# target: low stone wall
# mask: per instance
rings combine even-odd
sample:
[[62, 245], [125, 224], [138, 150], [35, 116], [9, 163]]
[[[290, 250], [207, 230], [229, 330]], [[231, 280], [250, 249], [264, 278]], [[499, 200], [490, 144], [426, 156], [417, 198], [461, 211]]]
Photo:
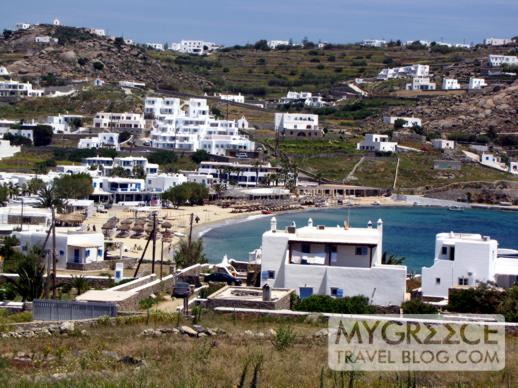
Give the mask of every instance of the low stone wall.
[[[286, 294], [278, 299], [269, 301], [257, 300], [251, 300], [235, 298], [229, 299], [217, 297], [227, 290], [228, 286], [219, 290], [207, 298], [206, 303], [206, 308], [214, 309], [218, 307], [239, 308], [257, 309], [266, 310], [289, 310], [291, 306], [291, 293], [294, 291], [286, 289]], [[262, 289], [258, 288], [256, 289], [259, 291]]]
[[137, 258], [128, 258], [126, 259], [106, 260], [95, 262], [83, 264], [73, 263], [67, 263], [66, 268], [70, 270], [78, 270], [85, 271], [107, 269], [114, 269], [116, 263], [122, 262], [126, 268], [129, 267], [133, 267], [137, 262]]
[[[113, 279], [109, 277], [99, 276], [94, 276], [76, 275], [79, 276], [83, 276], [88, 283], [91, 288], [107, 288], [112, 287], [114, 283]], [[67, 276], [57, 275], [56, 280], [57, 286], [59, 286], [71, 283], [73, 281], [73, 277], [66, 275]], [[6, 274], [0, 273], [0, 285], [6, 282], [6, 277], [16, 278], [16, 274]]]

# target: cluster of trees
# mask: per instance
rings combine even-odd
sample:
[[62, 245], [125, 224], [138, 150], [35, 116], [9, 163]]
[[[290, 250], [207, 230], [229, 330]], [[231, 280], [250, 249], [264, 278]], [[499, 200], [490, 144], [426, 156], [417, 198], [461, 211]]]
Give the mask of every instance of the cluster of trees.
[[[175, 152], [166, 150], [158, 150], [151, 153], [148, 157], [149, 162], [158, 164], [162, 166], [174, 164], [178, 161], [178, 157]], [[197, 164], [199, 164], [203, 161], [211, 160], [210, 154], [203, 150], [198, 150], [190, 155], [191, 160]]]
[[12, 133], [6, 133], [3, 138], [5, 140], [9, 140], [11, 145], [22, 146], [28, 146], [32, 145], [32, 141], [28, 138], [20, 135], [10, 134]]
[[179, 243], [176, 249], [174, 257], [175, 262], [178, 268], [186, 268], [193, 265], [206, 263], [207, 261], [203, 248], [203, 243], [201, 239], [190, 241], [187, 239], [182, 239]]
[[58, 178], [54, 179], [54, 187], [57, 197], [65, 199], [74, 199], [87, 198], [93, 192], [92, 179], [90, 175], [85, 173], [78, 173], [80, 174], [63, 175]]
[[171, 202], [176, 207], [188, 204], [193, 205], [202, 205], [207, 198], [208, 198], [209, 192], [208, 188], [203, 185], [196, 183], [192, 182], [188, 182], [178, 186], [172, 187], [165, 191], [162, 195], [162, 200], [167, 200]]
[[518, 322], [518, 284], [512, 287], [504, 290], [499, 289], [490, 284], [484, 283], [475, 288], [461, 289], [455, 289], [450, 291], [448, 309], [450, 311], [461, 313], [490, 314], [502, 314], [507, 322]]
[[140, 166], [135, 166], [131, 171], [123, 168], [123, 167], [118, 166], [113, 168], [111, 174], [111, 176], [115, 176], [125, 178], [131, 178], [144, 179], [146, 178], [146, 174], [144, 168]]

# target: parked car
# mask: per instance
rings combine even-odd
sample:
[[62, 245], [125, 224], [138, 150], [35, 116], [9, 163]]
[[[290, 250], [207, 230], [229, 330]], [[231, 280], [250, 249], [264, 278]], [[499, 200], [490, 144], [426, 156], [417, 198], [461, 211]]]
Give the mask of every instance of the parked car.
[[173, 297], [178, 298], [187, 298], [191, 295], [191, 291], [190, 284], [186, 282], [178, 282], [173, 286], [172, 295]]
[[241, 285], [242, 281], [236, 277], [229, 275], [231, 274], [225, 273], [220, 273], [216, 272], [208, 275], [204, 278], [205, 282], [224, 282], [228, 284], [229, 285]]

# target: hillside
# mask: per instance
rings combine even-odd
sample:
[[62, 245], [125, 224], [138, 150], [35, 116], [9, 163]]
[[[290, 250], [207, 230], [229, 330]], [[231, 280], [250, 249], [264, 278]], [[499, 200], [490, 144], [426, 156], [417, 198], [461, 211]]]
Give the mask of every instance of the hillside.
[[[186, 90], [198, 91], [212, 85], [202, 77], [183, 71], [151, 58], [144, 48], [133, 45], [124, 44], [122, 39], [112, 40], [92, 34], [85, 29], [71, 27], [44, 25], [36, 25], [27, 30], [15, 31], [9, 36], [4, 34], [4, 39], [0, 39], [0, 65], [6, 66], [13, 77], [33, 81], [43, 86], [55, 86], [64, 84], [74, 80], [93, 79], [99, 77], [108, 82], [116, 82], [120, 80], [127, 80], [144, 82], [150, 87], [155, 88], [159, 85]], [[35, 43], [36, 36], [48, 36], [58, 39], [58, 43]]]

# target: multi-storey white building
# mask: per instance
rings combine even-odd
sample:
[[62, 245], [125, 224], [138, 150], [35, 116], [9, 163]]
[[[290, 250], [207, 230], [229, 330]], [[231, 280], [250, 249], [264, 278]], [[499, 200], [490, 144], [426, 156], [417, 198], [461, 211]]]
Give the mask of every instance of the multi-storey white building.
[[202, 161], [198, 169], [198, 174], [202, 174], [206, 176], [211, 176], [217, 181], [221, 183], [231, 183], [233, 182], [240, 186], [247, 187], [252, 187], [257, 186], [260, 184], [267, 184], [270, 176], [279, 170], [269, 164], [253, 164], [222, 162]]
[[37, 89], [33, 89], [32, 84], [27, 82], [26, 83], [10, 80], [8, 81], [0, 81], [0, 97], [42, 97], [44, 93], [44, 90]]
[[486, 45], [493, 46], [502, 46], [513, 43], [512, 39], [502, 38], [498, 38], [490, 37], [492, 38], [487, 38], [484, 40], [484, 44]]
[[84, 158], [82, 161], [83, 164], [89, 167], [94, 167], [92, 166], [103, 168], [103, 167], [107, 167], [111, 168], [113, 165], [113, 158], [107, 157], [101, 157], [98, 156], [94, 157]]
[[186, 176], [182, 174], [163, 174], [151, 175], [146, 178], [146, 190], [150, 192], [156, 192], [161, 193], [167, 190], [172, 187], [178, 186], [189, 181]]
[[369, 39], [364, 39], [361, 44], [362, 46], [369, 47], [382, 47], [386, 46], [387, 42], [385, 40]]
[[421, 76], [417, 77], [412, 77], [412, 82], [406, 84], [406, 90], [435, 90], [436, 88], [436, 83], [430, 81], [430, 77], [428, 76]]
[[145, 120], [141, 114], [131, 113], [118, 113], [98, 112], [95, 116], [93, 123], [94, 128], [111, 128], [123, 130], [140, 131], [145, 128]]
[[453, 140], [439, 139], [432, 139], [432, 146], [434, 149], [445, 150], [452, 150], [455, 148], [455, 144]]
[[487, 84], [483, 78], [480, 78], [470, 77], [468, 87], [468, 89], [472, 90], [477, 89], [481, 89], [486, 86], [487, 86]]
[[281, 98], [279, 101], [280, 104], [289, 104], [301, 102], [306, 106], [313, 108], [319, 108], [325, 106], [326, 104], [321, 96], [313, 96], [311, 92], [298, 92], [288, 91], [287, 95]]
[[367, 228], [350, 228], [345, 221], [343, 227], [315, 226], [310, 218], [307, 226], [299, 228], [292, 226], [282, 230], [277, 229], [277, 222], [274, 216], [271, 221], [271, 229], [263, 234], [261, 250], [261, 286], [267, 283], [270, 287], [295, 289], [297, 294], [303, 299], [312, 295], [328, 295], [336, 297], [366, 296], [373, 305], [399, 305], [404, 301], [406, 286], [406, 266], [382, 264], [382, 253], [383, 223], [379, 219], [375, 229], [370, 221]]
[[135, 157], [129, 156], [127, 157], [117, 157], [113, 159], [113, 167], [121, 167], [128, 171], [128, 172], [133, 173], [135, 168], [140, 168], [148, 175], [154, 175], [158, 174], [159, 170], [159, 164], [149, 163], [146, 157]]
[[482, 236], [478, 234], [451, 233], [440, 233], [436, 236], [434, 264], [430, 267], [422, 267], [422, 294], [426, 297], [433, 297], [448, 298], [448, 292], [449, 288], [466, 287], [474, 287], [483, 282], [493, 282], [502, 287], [511, 287], [518, 279], [518, 251], [498, 248], [498, 242], [488, 236]]
[[[64, 232], [58, 230], [56, 233], [56, 249], [57, 267], [61, 269], [65, 269], [68, 263], [81, 264], [85, 264], [102, 261], [104, 260], [104, 237], [102, 233], [74, 231]], [[14, 236], [19, 240], [22, 251], [26, 253], [33, 247], [42, 247], [47, 235], [47, 230], [29, 231], [14, 232]], [[51, 243], [47, 241], [46, 250], [51, 248]]]
[[422, 125], [422, 120], [419, 118], [413, 117], [391, 116], [384, 116], [383, 119], [384, 123], [387, 124], [393, 125], [395, 124], [397, 120], [402, 120], [406, 122], [403, 125], [404, 128], [411, 128], [417, 126], [421, 127]]
[[457, 90], [461, 88], [461, 85], [459, 84], [457, 79], [455, 79], [443, 78], [442, 83], [442, 89], [445, 90]]
[[319, 119], [318, 115], [314, 114], [286, 113], [275, 113], [275, 131], [279, 133], [280, 135], [288, 137], [323, 137], [323, 132], [319, 127]]
[[492, 55], [489, 55], [488, 64], [493, 67], [498, 67], [504, 65], [514, 66], [518, 65], [518, 57], [516, 56], [500, 55]]
[[429, 65], [415, 64], [414, 65], [392, 68], [386, 68], [380, 71], [377, 77], [378, 80], [385, 80], [397, 78], [414, 77], [425, 77], [429, 76]]
[[279, 47], [286, 46], [290, 46], [290, 41], [282, 40], [269, 40], [267, 41], [267, 45], [270, 49], [274, 50], [278, 48]]
[[198, 40], [183, 40], [178, 43], [172, 43], [170, 47], [171, 50], [183, 53], [189, 54], [202, 55], [209, 54], [214, 51], [222, 47], [213, 42], [210, 42]]
[[85, 138], [79, 140], [77, 148], [80, 149], [103, 148], [103, 147], [112, 148], [118, 151], [120, 150], [119, 139], [119, 133], [98, 133], [97, 137]]
[[202, 149], [211, 154], [220, 155], [226, 155], [228, 151], [237, 152], [245, 152], [254, 151], [256, 145], [246, 137], [240, 134], [236, 121], [232, 120], [218, 120], [211, 115], [206, 99], [190, 99], [187, 103], [187, 111], [183, 111], [180, 99], [174, 98], [146, 98], [144, 111], [147, 116], [155, 117], [154, 128], [151, 132], [152, 146], [156, 148], [186, 151], [193, 152]]
[[70, 114], [63, 115], [59, 114], [58, 116], [48, 116], [47, 119], [46, 124], [52, 126], [54, 134], [63, 133], [69, 133], [74, 126], [73, 123], [76, 121], [81, 121], [84, 117], [81, 115], [68, 115]]
[[374, 134], [365, 134], [365, 137], [363, 141], [357, 144], [357, 150], [380, 152], [392, 152], [390, 153], [396, 152], [398, 142], [390, 142], [388, 135]]

